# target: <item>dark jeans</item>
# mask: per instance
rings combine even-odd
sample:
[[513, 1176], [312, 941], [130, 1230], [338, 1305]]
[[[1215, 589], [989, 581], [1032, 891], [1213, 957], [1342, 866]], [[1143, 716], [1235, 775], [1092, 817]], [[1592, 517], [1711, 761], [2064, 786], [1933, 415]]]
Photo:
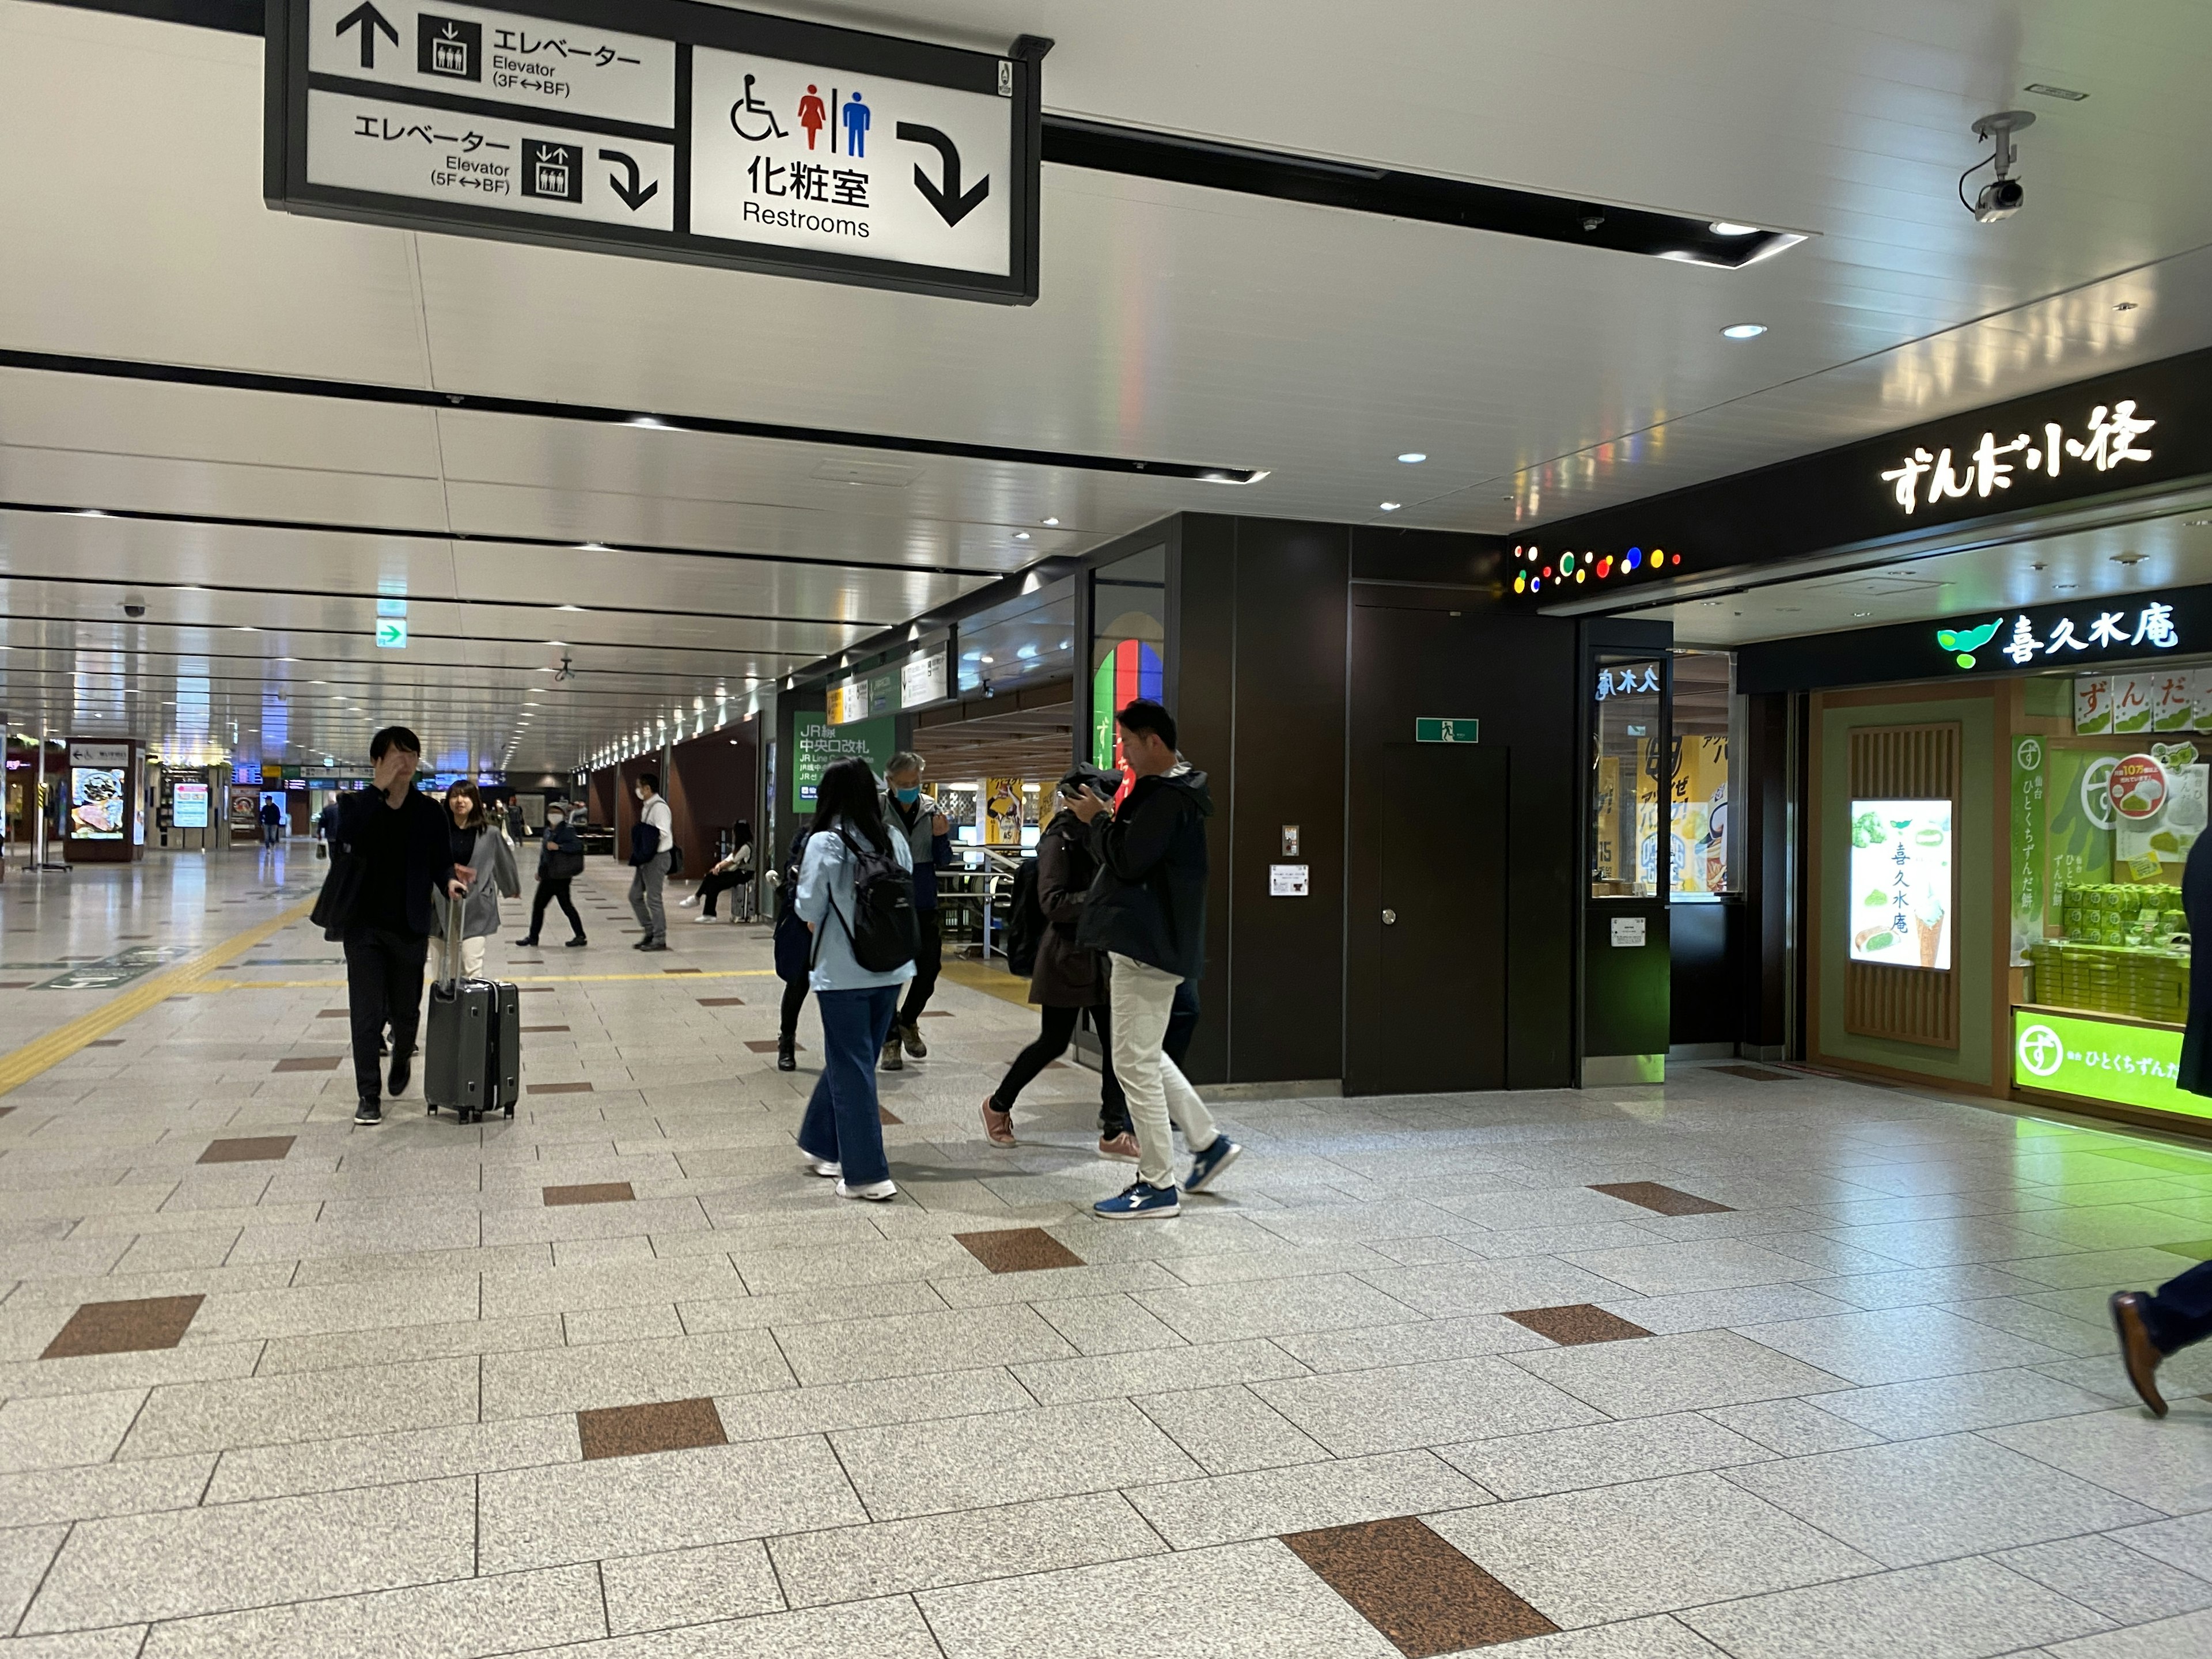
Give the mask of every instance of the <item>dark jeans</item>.
[[940, 975], [942, 959], [941, 913], [934, 908], [916, 910], [918, 943], [915, 961], [916, 974], [909, 983], [903, 1005], [896, 1017], [902, 1025], [915, 1025], [928, 1002]]
[[380, 1049], [388, 1021], [393, 1057], [410, 1055], [416, 1048], [429, 940], [427, 936], [371, 927], [349, 928], [343, 936], [352, 1048], [358, 1096], [380, 1099]]
[[840, 1162], [846, 1182], [864, 1185], [889, 1178], [875, 1080], [878, 1055], [889, 1034], [897, 1000], [896, 985], [861, 989], [817, 993], [824, 1038], [824, 1064], [805, 1113], [797, 1140], [802, 1151], [813, 1158]]
[[788, 1046], [795, 1042], [797, 1024], [800, 1012], [809, 990], [807, 980], [787, 981], [782, 996], [781, 1012], [780, 1038], [784, 1045]]
[[541, 878], [537, 884], [527, 937], [533, 941], [538, 939], [549, 902], [556, 902], [570, 923], [574, 938], [586, 938], [585, 926], [573, 902], [570, 889], [573, 878], [555, 879]]
[[[1012, 1112], [1019, 1095], [1050, 1062], [1060, 1058], [1070, 1044], [1084, 1009], [1042, 1006], [1040, 1036], [1018, 1055], [993, 1095], [993, 1104], [1001, 1111]], [[1109, 1007], [1103, 1005], [1087, 1010], [1102, 1048], [1101, 1103], [1099, 1126], [1102, 1139], [1110, 1139], [1131, 1128], [1126, 1100], [1112, 1065]]]
[[1182, 1068], [1185, 1057], [1200, 1018], [1199, 1000], [1193, 980], [1183, 980], [1176, 988], [1163, 1044], [1164, 1051], [1179, 1070]]
[[734, 872], [710, 872], [700, 881], [697, 891], [702, 914], [708, 917], [715, 916], [717, 900], [721, 893], [743, 885], [749, 879], [748, 876]]
[[2161, 1285], [2139, 1305], [2147, 1334], [2163, 1354], [2169, 1354], [2212, 1336], [2212, 1261], [2201, 1262]]

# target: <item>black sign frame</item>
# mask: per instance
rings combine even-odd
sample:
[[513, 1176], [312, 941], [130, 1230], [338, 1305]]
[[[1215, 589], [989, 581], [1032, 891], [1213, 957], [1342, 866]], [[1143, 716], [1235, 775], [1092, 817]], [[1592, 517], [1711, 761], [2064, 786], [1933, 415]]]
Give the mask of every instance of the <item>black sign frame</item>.
[[[662, 38], [676, 44], [675, 123], [670, 130], [376, 82], [309, 74], [310, 0], [265, 0], [264, 198], [274, 210], [497, 240], [639, 257], [950, 298], [1026, 306], [1038, 298], [1042, 144], [1041, 65], [1051, 41], [1024, 35], [1004, 54], [993, 54], [682, 0], [494, 0], [496, 9], [559, 22]], [[747, 52], [998, 97], [1002, 64], [1012, 66], [1012, 127], [1009, 268], [1006, 276], [809, 249], [728, 241], [690, 232], [692, 47]], [[674, 231], [545, 216], [309, 183], [307, 175], [307, 100], [311, 87], [444, 111], [518, 120], [599, 137], [647, 138], [674, 149]]]

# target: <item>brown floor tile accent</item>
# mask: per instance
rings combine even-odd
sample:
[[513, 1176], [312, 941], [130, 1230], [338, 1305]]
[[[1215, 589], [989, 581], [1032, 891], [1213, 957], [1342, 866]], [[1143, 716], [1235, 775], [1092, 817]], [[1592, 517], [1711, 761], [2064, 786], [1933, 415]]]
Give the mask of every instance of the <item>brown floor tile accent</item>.
[[30, 988], [33, 981], [0, 981], [0, 989]]
[[526, 1034], [533, 1033], [555, 1033], [569, 1031], [572, 1028], [567, 1024], [550, 1024], [527, 1025], [520, 1028], [520, 1031]]
[[1673, 1216], [1730, 1212], [1734, 1207], [1708, 1200], [1660, 1183], [1644, 1182], [1594, 1184], [1589, 1188], [1627, 1201], [1663, 1215]]
[[1790, 1074], [1747, 1064], [1715, 1065], [1708, 1069], [1748, 1080], [1758, 1082], [1790, 1080]]
[[665, 975], [699, 975], [704, 970], [696, 968], [668, 968], [661, 970]]
[[[776, 1039], [763, 1040], [746, 1040], [744, 1045], [749, 1050], [757, 1054], [771, 1054], [776, 1051], [779, 1045]], [[803, 1043], [794, 1043], [794, 1053], [808, 1052]]]
[[295, 1143], [295, 1136], [278, 1136], [214, 1139], [197, 1161], [203, 1165], [258, 1161], [277, 1161], [285, 1158]]
[[919, 1017], [927, 1018], [945, 1018], [955, 1017], [950, 1011], [927, 1010]]
[[149, 939], [154, 936], [150, 934], [127, 934], [116, 936], [118, 940], [142, 940]]
[[173, 1348], [178, 1346], [204, 1298], [196, 1295], [82, 1304], [39, 1357], [46, 1359]]
[[743, 1000], [735, 996], [725, 997], [701, 998], [696, 1000], [700, 1006], [711, 1007], [736, 1006], [745, 1006]]
[[1335, 1591], [1410, 1659], [1417, 1659], [1552, 1633], [1559, 1627], [1414, 1517], [1407, 1516], [1288, 1534], [1281, 1540]]
[[548, 986], [525, 986], [518, 988], [519, 994], [550, 994], [554, 988]]
[[953, 1238], [994, 1274], [1084, 1266], [1084, 1260], [1040, 1227], [979, 1231], [954, 1235]]
[[315, 1017], [319, 1018], [344, 1018], [349, 1017], [349, 1010], [346, 1008], [330, 1008], [318, 1011]]
[[0, 1106], [0, 1117], [11, 1114], [15, 1108], [11, 1106]]
[[103, 1048], [124, 1046], [125, 1039], [100, 1039], [89, 1042], [86, 1046], [92, 1048]]
[[526, 1085], [526, 1092], [532, 1095], [542, 1094], [567, 1094], [594, 1091], [594, 1085], [589, 1081], [531, 1084]]
[[1650, 1336], [1653, 1333], [1591, 1304], [1571, 1304], [1506, 1312], [1504, 1316], [1562, 1346], [1576, 1346]]
[[544, 1205], [548, 1207], [628, 1201], [635, 1201], [635, 1194], [629, 1182], [604, 1182], [550, 1186], [543, 1188]]
[[684, 1401], [577, 1412], [583, 1457], [585, 1461], [726, 1444], [726, 1436], [712, 1399], [702, 1398]]
[[902, 1120], [886, 1108], [882, 1107], [879, 1103], [879, 1120], [882, 1124], [887, 1126], [895, 1126], [902, 1124]]
[[276, 1062], [272, 1071], [278, 1073], [293, 1073], [325, 1072], [336, 1070], [343, 1056], [336, 1054], [289, 1057]]

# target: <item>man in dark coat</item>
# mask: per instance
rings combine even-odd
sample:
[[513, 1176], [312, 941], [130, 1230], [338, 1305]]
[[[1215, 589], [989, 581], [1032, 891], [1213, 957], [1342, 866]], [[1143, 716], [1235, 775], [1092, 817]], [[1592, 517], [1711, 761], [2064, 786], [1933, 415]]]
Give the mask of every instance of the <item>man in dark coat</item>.
[[1135, 782], [1117, 809], [1098, 791], [1087, 789], [1069, 808], [1088, 828], [1088, 846], [1101, 866], [1084, 907], [1078, 942], [1109, 956], [1112, 1054], [1139, 1146], [1139, 1180], [1122, 1193], [1093, 1206], [1105, 1218], [1170, 1217], [1179, 1213], [1170, 1124], [1182, 1127], [1194, 1158], [1183, 1187], [1201, 1192], [1240, 1154], [1241, 1147], [1222, 1132], [1163, 1046], [1178, 985], [1201, 975], [1205, 958], [1205, 900], [1208, 868], [1206, 824], [1212, 809], [1205, 774], [1192, 769], [1176, 752], [1175, 719], [1159, 702], [1137, 698], [1115, 717], [1121, 754]]
[[[2158, 1417], [2165, 1416], [2168, 1408], [2156, 1385], [2155, 1370], [2165, 1358], [2212, 1334], [2212, 1261], [2196, 1265], [2149, 1293], [2125, 1291], [2114, 1293], [2109, 1302], [2129, 1379], [2144, 1404]], [[2187, 1022], [2176, 1082], [2179, 1088], [2201, 1095], [2212, 1095], [2212, 1054], [2207, 1048], [2212, 1042], [2212, 835], [2200, 836], [2191, 849], [2185, 868], [2181, 895], [2191, 939], [2191, 975]]]
[[1132, 1163], [1139, 1157], [1123, 1093], [1112, 1064], [1107, 972], [1101, 954], [1079, 944], [1078, 937], [1085, 902], [1098, 866], [1088, 849], [1086, 829], [1068, 806], [1088, 788], [1110, 794], [1121, 780], [1094, 767], [1080, 765], [1062, 779], [1056, 790], [1061, 808], [1042, 831], [1036, 848], [1037, 902], [1046, 922], [1037, 944], [1029, 1000], [1042, 1009], [1041, 1035], [1017, 1057], [1001, 1083], [982, 1103], [981, 1115], [987, 1138], [994, 1146], [1014, 1147], [1012, 1113], [1020, 1093], [1045, 1067], [1064, 1053], [1085, 1009], [1103, 1047], [1099, 1154]]
[[355, 1121], [367, 1127], [382, 1122], [379, 1053], [387, 1022], [392, 1031], [390, 1092], [398, 1097], [408, 1085], [418, 1029], [428, 939], [439, 928], [435, 907], [441, 896], [462, 896], [475, 872], [453, 863], [447, 812], [411, 785], [421, 756], [421, 740], [408, 728], [395, 726], [379, 731], [371, 740], [371, 787], [341, 798], [331, 878], [338, 879], [337, 858], [358, 861], [359, 884], [348, 915], [330, 918], [328, 927], [343, 941], [358, 1104]]

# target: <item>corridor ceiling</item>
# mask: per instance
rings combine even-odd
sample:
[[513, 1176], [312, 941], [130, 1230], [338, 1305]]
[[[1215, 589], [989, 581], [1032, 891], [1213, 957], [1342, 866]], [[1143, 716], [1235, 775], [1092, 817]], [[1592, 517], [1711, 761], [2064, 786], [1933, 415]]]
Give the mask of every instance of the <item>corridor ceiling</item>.
[[[1745, 0], [1075, 0], [769, 8], [998, 51], [1024, 32], [1055, 37], [1042, 76], [1048, 113], [1808, 234], [1802, 245], [1737, 271], [1047, 164], [1040, 302], [1014, 308], [290, 216], [262, 204], [260, 40], [31, 0], [0, 3], [0, 350], [274, 374], [1085, 455], [1266, 470], [1242, 487], [1054, 465], [0, 368], [0, 708], [13, 729], [145, 735], [170, 753], [297, 762], [359, 757], [375, 724], [405, 720], [445, 764], [561, 768], [659, 717], [742, 706], [747, 689], [1050, 555], [1077, 553], [1182, 509], [1510, 532], [2212, 342], [2212, 200], [2198, 182], [2212, 135], [2212, 9], [2188, 0], [2087, 8], [2062, 0], [1868, 0], [1844, 8]], [[2014, 106], [2039, 117], [2021, 140], [2028, 206], [2008, 222], [1978, 225], [1955, 197], [1979, 114]], [[405, 595], [407, 648], [374, 647], [377, 599]]]

